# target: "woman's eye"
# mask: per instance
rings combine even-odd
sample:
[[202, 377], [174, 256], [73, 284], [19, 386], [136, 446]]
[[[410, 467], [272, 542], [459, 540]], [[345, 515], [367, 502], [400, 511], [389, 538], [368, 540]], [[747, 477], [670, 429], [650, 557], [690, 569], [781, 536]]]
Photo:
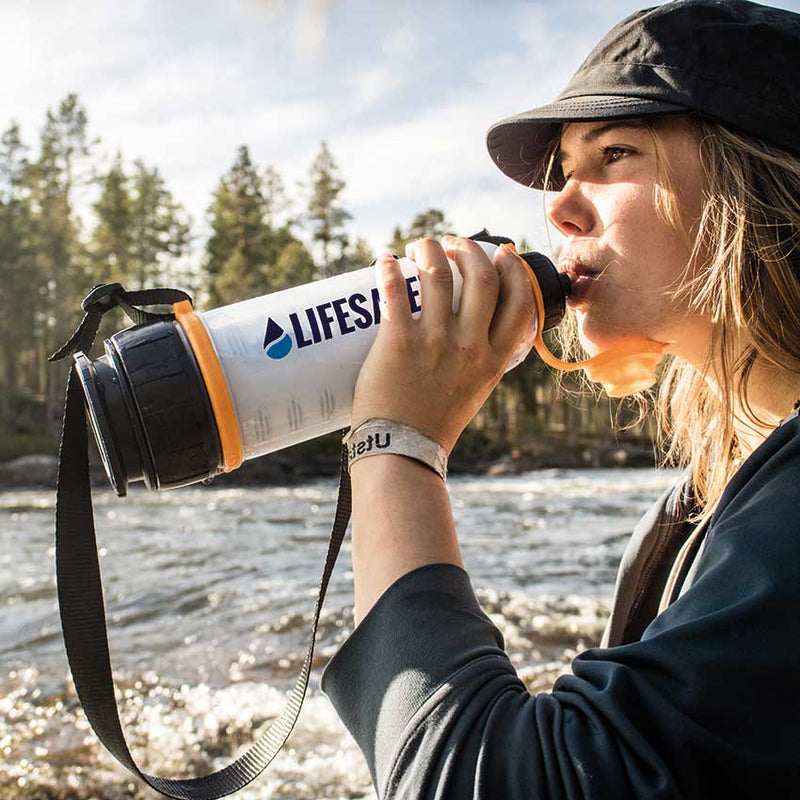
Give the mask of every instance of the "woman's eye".
[[600, 149], [606, 162], [615, 162], [620, 160], [633, 153], [631, 149], [625, 147], [615, 146], [608, 146]]
[[[603, 165], [616, 162], [633, 155], [638, 152], [634, 149], [624, 146], [604, 146], [599, 148], [600, 158], [600, 164]], [[575, 169], [564, 170], [563, 165], [561, 166], [562, 185], [567, 183], [574, 174]], [[587, 168], [591, 168], [588, 157], [586, 163]]]

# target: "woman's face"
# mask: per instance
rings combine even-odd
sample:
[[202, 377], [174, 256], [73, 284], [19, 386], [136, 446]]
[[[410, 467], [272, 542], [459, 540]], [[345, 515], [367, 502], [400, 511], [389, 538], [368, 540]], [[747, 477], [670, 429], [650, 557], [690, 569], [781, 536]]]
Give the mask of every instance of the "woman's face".
[[710, 330], [709, 321], [690, 311], [687, 300], [670, 297], [689, 277], [686, 268], [701, 211], [702, 175], [697, 142], [686, 119], [666, 116], [659, 121], [661, 172], [669, 171], [684, 232], [669, 223], [655, 210], [659, 173], [655, 143], [648, 127], [640, 120], [575, 123], [564, 126], [560, 142], [560, 159], [566, 185], [549, 205], [549, 220], [567, 237], [559, 259], [559, 267], [573, 278], [573, 292], [569, 302], [577, 313], [581, 342], [591, 355], [627, 338], [641, 335], [661, 342], [676, 342], [669, 350], [692, 361], [700, 361], [706, 352]]

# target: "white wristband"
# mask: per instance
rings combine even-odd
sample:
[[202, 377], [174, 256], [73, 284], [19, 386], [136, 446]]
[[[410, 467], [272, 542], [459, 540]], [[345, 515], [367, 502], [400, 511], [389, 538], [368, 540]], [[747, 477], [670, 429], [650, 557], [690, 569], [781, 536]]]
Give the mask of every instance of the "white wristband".
[[433, 470], [445, 481], [447, 473], [447, 455], [444, 449], [434, 440], [414, 428], [391, 420], [373, 418], [360, 423], [355, 429], [351, 429], [343, 439], [343, 443], [347, 448], [349, 473], [353, 463], [361, 458], [383, 454], [392, 454], [401, 455], [418, 460]]

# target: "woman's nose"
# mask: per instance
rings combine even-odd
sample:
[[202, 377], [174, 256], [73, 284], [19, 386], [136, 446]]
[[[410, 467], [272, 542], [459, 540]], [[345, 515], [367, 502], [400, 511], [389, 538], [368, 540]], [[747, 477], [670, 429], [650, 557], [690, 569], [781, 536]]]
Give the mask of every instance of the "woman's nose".
[[575, 236], [588, 235], [595, 226], [595, 214], [592, 206], [581, 190], [579, 181], [573, 180], [568, 180], [565, 186], [553, 199], [548, 202], [547, 213], [550, 222], [562, 233], [566, 236]]

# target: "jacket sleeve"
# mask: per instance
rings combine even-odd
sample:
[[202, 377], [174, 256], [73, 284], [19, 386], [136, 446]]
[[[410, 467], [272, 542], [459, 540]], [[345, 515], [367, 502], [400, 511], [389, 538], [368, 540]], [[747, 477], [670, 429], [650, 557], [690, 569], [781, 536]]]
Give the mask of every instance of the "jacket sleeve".
[[327, 666], [321, 685], [365, 755], [380, 798], [456, 800], [512, 800], [737, 797], [790, 796], [800, 781], [800, 735], [797, 724], [800, 707], [800, 526], [793, 511], [800, 506], [800, 490], [789, 480], [750, 481], [712, 525], [693, 587], [649, 625], [638, 642], [611, 648], [587, 650], [572, 661], [572, 675], [561, 676], [550, 693], [528, 694], [506, 655], [501, 634], [481, 610], [466, 573], [453, 565], [433, 564], [405, 574], [388, 589]]

